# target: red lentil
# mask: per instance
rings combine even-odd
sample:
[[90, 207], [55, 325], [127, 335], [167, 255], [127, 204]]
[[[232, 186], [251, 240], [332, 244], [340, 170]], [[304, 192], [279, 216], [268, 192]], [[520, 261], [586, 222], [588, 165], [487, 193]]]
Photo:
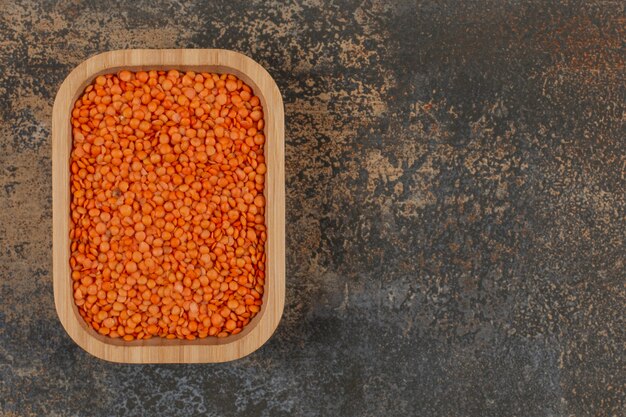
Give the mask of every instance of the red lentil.
[[75, 302], [82, 317], [100, 334], [129, 341], [154, 337], [190, 339], [212, 336], [223, 337], [240, 332], [260, 310], [265, 280], [265, 200], [263, 196], [264, 176], [267, 170], [264, 156], [263, 109], [251, 88], [233, 75], [171, 71], [122, 71], [115, 74], [100, 75], [84, 91], [72, 110], [73, 146], [71, 157], [71, 253], [70, 262]]

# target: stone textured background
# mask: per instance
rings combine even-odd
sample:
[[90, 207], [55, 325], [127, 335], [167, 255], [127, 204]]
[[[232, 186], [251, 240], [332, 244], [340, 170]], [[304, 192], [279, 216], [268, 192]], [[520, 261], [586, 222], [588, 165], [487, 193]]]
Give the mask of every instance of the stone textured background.
[[[158, 8], [153, 1], [111, 2], [4, 1], [0, 1], [0, 405], [0, 416], [223, 416], [619, 416], [624, 412], [626, 371], [624, 351], [626, 168], [624, 133], [626, 12], [622, 1], [420, 1], [265, 1], [173, 2]], [[67, 337], [55, 315], [51, 283], [51, 167], [50, 118], [55, 92], [71, 69], [86, 58], [104, 50], [131, 48], [227, 48], [243, 52], [264, 65], [275, 78], [284, 96], [286, 116], [287, 238], [287, 301], [282, 322], [270, 342], [251, 356], [232, 363], [216, 365], [135, 366], [106, 363], [86, 354]]]

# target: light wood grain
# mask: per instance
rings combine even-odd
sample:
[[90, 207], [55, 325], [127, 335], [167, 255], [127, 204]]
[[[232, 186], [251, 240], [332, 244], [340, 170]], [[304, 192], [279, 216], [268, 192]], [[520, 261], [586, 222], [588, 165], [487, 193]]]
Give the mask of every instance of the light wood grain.
[[[223, 362], [240, 358], [256, 350], [268, 340], [278, 325], [283, 311], [285, 291], [285, 223], [284, 168], [284, 113], [281, 95], [275, 82], [263, 67], [248, 57], [232, 51], [212, 49], [182, 49], [178, 50], [124, 50], [107, 52], [88, 59], [75, 68], [65, 80], [58, 91], [53, 108], [52, 131], [53, 236], [53, 279], [56, 310], [66, 331], [75, 342], [92, 355], [109, 361], [131, 363], [188, 363]], [[75, 101], [86, 87], [97, 75], [116, 72], [121, 69], [138, 70], [160, 70], [177, 69], [234, 74], [248, 84], [260, 98], [264, 110], [266, 142], [265, 151], [267, 168], [265, 189], [267, 233], [266, 250], [266, 266], [267, 274], [262, 308], [255, 318], [237, 335], [220, 338], [211, 337], [193, 341], [168, 340], [160, 338], [129, 342], [100, 335], [82, 319], [74, 302], [71, 282], [69, 225], [70, 213], [70, 178], [69, 164], [72, 138], [70, 122], [71, 110]]]

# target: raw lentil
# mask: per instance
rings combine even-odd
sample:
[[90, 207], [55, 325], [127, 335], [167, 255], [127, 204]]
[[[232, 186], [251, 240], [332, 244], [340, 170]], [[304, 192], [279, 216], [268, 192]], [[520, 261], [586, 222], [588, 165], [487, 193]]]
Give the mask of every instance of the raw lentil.
[[99, 75], [84, 91], [72, 110], [73, 146], [70, 163], [71, 180], [71, 253], [70, 262], [75, 302], [82, 317], [100, 334], [129, 341], [154, 337], [192, 340], [209, 336], [223, 337], [240, 332], [260, 310], [265, 282], [265, 199], [263, 195], [266, 167], [263, 149], [265, 143], [263, 109], [251, 88], [233, 75], [175, 71], [133, 71], [123, 70], [115, 74]]

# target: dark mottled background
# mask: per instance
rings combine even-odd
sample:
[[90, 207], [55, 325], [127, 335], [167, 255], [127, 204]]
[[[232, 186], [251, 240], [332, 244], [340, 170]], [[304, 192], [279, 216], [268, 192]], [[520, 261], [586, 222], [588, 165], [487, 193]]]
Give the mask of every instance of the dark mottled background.
[[[624, 134], [626, 12], [621, 1], [405, 1], [268, 2], [264, 1], [174, 2], [158, 8], [154, 1], [110, 2], [3, 1], [0, 7], [0, 416], [227, 415], [274, 416], [616, 416], [624, 413], [626, 374], [624, 349], [626, 169]], [[101, 51], [130, 48], [227, 48], [243, 52], [263, 64], [275, 78], [284, 96], [286, 115], [287, 229], [287, 301], [282, 322], [269, 344], [245, 359], [221, 365], [128, 366], [103, 362], [80, 350], [63, 331], [54, 311], [51, 278], [51, 168], [50, 119], [54, 96], [64, 77], [81, 61]]]

